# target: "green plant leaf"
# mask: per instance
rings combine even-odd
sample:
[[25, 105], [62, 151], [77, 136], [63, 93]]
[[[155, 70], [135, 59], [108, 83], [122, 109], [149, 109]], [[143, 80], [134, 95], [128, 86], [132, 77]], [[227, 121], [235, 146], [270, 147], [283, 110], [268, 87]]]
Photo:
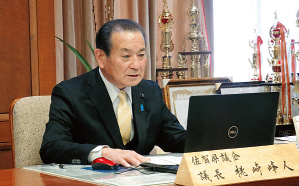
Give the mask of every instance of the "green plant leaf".
[[87, 71], [91, 71], [92, 69], [91, 67], [85, 58], [74, 48], [69, 44], [63, 40], [56, 36], [55, 36], [58, 40], [62, 42], [75, 54], [84, 66], [85, 67]]
[[97, 61], [95, 57], [94, 50], [89, 41], [87, 39], [86, 42], [87, 42], [90, 49], [91, 50], [93, 55], [95, 59], [95, 61]]

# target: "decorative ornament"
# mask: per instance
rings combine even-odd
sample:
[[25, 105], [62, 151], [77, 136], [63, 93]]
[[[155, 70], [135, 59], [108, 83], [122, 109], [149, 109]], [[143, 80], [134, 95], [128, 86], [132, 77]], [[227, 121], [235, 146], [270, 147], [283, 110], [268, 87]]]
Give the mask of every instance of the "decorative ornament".
[[[172, 56], [170, 54], [171, 50], [172, 52], [174, 48], [174, 45], [171, 38], [172, 34], [171, 28], [173, 27], [174, 23], [172, 14], [169, 11], [167, 3], [167, 0], [163, 0], [164, 3], [163, 10], [162, 14], [160, 14], [159, 19], [159, 26], [162, 30], [163, 29], [161, 33], [162, 37], [161, 41], [160, 48], [162, 52], [165, 52], [165, 54], [162, 58], [162, 69], [170, 69], [172, 68], [172, 64], [171, 60]], [[163, 71], [161, 77], [162, 75], [162, 79], [171, 79], [172, 77], [172, 72], [170, 71]]]

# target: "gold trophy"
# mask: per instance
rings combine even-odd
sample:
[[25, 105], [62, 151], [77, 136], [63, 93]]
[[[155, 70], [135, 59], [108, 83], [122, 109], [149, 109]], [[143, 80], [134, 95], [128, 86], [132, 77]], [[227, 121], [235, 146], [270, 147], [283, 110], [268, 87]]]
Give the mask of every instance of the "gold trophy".
[[272, 79], [273, 83], [281, 83], [281, 59], [280, 52], [281, 50], [280, 43], [279, 43], [281, 35], [280, 34], [280, 30], [275, 27], [277, 26], [272, 26], [269, 31], [269, 36], [270, 34], [271, 41], [268, 42], [268, 48], [270, 55], [272, 59], [271, 62], [268, 58], [268, 60], [272, 68], [273, 73], [272, 75]]
[[[268, 50], [271, 57], [272, 58], [270, 62], [269, 58], [268, 61], [272, 68], [273, 73], [272, 75], [272, 79], [273, 83], [281, 83], [282, 78], [281, 69], [282, 71], [281, 60], [281, 45], [280, 43], [282, 38], [281, 37], [280, 29], [278, 28], [277, 27], [278, 20], [277, 19], [277, 15], [275, 11], [274, 25], [270, 28], [269, 33], [269, 35], [271, 39], [272, 40], [268, 41]], [[288, 31], [285, 36], [286, 37], [288, 37]]]
[[[281, 125], [283, 122], [283, 117], [282, 110], [281, 105], [282, 107], [281, 100], [281, 93], [280, 94], [280, 96], [278, 106], [276, 120], [276, 125]], [[281, 91], [281, 87], [279, 86], [273, 86], [272, 88], [272, 92], [277, 92], [281, 92]]]
[[[199, 33], [198, 29], [198, 25], [196, 22], [196, 17], [198, 16], [199, 12], [198, 8], [195, 5], [195, 4], [194, 0], [192, 0], [192, 4], [188, 12], [187, 13], [188, 17], [191, 19], [191, 23], [189, 24], [190, 28], [189, 36], [188, 39], [191, 40], [192, 44], [191, 45], [191, 52], [198, 52], [199, 50], [198, 44], [199, 40], [203, 38], [202, 34]], [[197, 78], [201, 77], [201, 72], [200, 63], [199, 58], [200, 60], [200, 55], [191, 55], [191, 67], [190, 65], [191, 71], [191, 78]]]
[[288, 68], [288, 63], [286, 51], [285, 39], [288, 34], [285, 27], [277, 20], [277, 15], [275, 11], [274, 25], [270, 28], [269, 33], [272, 42], [268, 42], [268, 46], [269, 52], [273, 60], [268, 60], [272, 67], [273, 75], [273, 83], [281, 83], [280, 88], [281, 101], [279, 104], [278, 114], [277, 117], [281, 118], [280, 122], [281, 121], [283, 125], [288, 125], [292, 123], [291, 112], [290, 84]]
[[292, 79], [294, 86], [297, 83], [298, 75], [296, 71], [297, 70], [296, 67], [296, 61], [299, 61], [299, 51], [296, 52], [295, 48], [295, 44], [299, 44], [299, 42], [295, 42], [295, 41], [293, 38], [291, 41], [291, 55], [292, 71], [293, 69], [292, 77], [293, 75]]
[[261, 75], [261, 68], [260, 70], [261, 63], [260, 50], [260, 46], [263, 42], [261, 38], [261, 37], [256, 35], [256, 29], [254, 33], [254, 37], [253, 39], [249, 41], [249, 46], [253, 49], [252, 60], [252, 61], [248, 58], [250, 65], [251, 63], [251, 67], [253, 70], [253, 76], [251, 77], [251, 81], [260, 81], [262, 80]]
[[257, 54], [256, 45], [252, 45], [251, 41], [250, 43], [249, 41], [249, 46], [253, 49], [252, 60], [252, 61], [248, 58], [250, 65], [251, 63], [251, 68], [252, 68], [254, 72], [252, 78], [251, 76], [251, 81], [258, 81], [258, 69]]
[[[185, 55], [178, 54], [178, 68], [187, 68], [187, 56]], [[183, 79], [187, 78], [187, 73], [184, 71], [178, 71], [176, 72], [178, 79]], [[185, 46], [185, 38], [182, 45], [183, 52], [185, 52], [186, 51]]]
[[[296, 60], [299, 61], [299, 51], [296, 52], [295, 49], [295, 44], [299, 44], [299, 40], [297, 43], [295, 40], [292, 40], [291, 45], [291, 54], [293, 58], [292, 61], [293, 59], [296, 66]], [[294, 85], [294, 90], [298, 95], [299, 91], [299, 85], [297, 81], [297, 73], [295, 72], [296, 73], [292, 75], [295, 76], [295, 81], [293, 81]], [[299, 98], [297, 97], [293, 97], [292, 100], [292, 104], [296, 106], [297, 107], [299, 107]], [[296, 15], [297, 19], [296, 22], [296, 26], [299, 27], [299, 9]]]
[[[299, 61], [299, 50], [296, 52], [294, 47], [294, 50], [291, 50], [291, 54], [294, 55], [295, 59], [296, 59], [295, 62], [296, 64], [296, 60]], [[299, 42], [295, 42], [293, 39], [291, 43], [292, 45], [299, 44]]]
[[[210, 55], [204, 55], [203, 58], [204, 58], [203, 71], [203, 77], [210, 77], [210, 62], [209, 58], [210, 60]], [[204, 41], [204, 47], [203, 45], [204, 51], [208, 51], [208, 47], [206, 39]]]
[[251, 63], [251, 68], [252, 68], [254, 72], [252, 78], [251, 76], [251, 81], [258, 81], [258, 68], [257, 53], [257, 43], [252, 40], [249, 41], [249, 46], [253, 49], [252, 60], [252, 61], [248, 58], [250, 65]]
[[[172, 31], [170, 30], [173, 26], [174, 22], [173, 21], [173, 16], [170, 14], [167, 3], [167, 0], [163, 0], [164, 3], [163, 10], [162, 14], [160, 14], [159, 19], [159, 26], [162, 30], [163, 29], [161, 33], [162, 37], [161, 41], [160, 48], [162, 52], [165, 52], [165, 54], [162, 58], [162, 69], [170, 69], [172, 68], [172, 64], [171, 60], [172, 56], [170, 56], [170, 52], [174, 49], [174, 45], [171, 38], [172, 34]], [[172, 72], [170, 71], [163, 71], [161, 77], [162, 75], [162, 79], [171, 79], [172, 77]]]
[[[291, 41], [291, 51], [292, 61], [293, 59], [292, 63], [294, 63], [294, 66], [296, 66], [296, 60], [299, 61], [299, 50], [296, 52], [295, 48], [295, 44], [299, 44], [299, 41], [296, 42], [293, 38]], [[293, 79], [293, 83], [297, 83], [297, 78], [296, 67], [293, 68], [295, 68], [295, 74], [293, 74], [294, 78]], [[299, 8], [298, 11], [296, 15], [297, 19], [296, 20], [296, 26], [299, 27]]]

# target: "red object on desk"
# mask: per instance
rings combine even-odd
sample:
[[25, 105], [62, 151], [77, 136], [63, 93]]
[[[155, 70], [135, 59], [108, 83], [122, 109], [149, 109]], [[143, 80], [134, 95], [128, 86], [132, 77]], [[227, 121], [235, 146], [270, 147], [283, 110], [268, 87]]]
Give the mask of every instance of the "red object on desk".
[[101, 163], [106, 164], [112, 166], [117, 165], [117, 164], [110, 160], [106, 158], [102, 157], [100, 158], [98, 158], [93, 161], [92, 164], [97, 163]]
[[99, 157], [101, 158], [98, 158], [92, 161], [92, 168], [96, 170], [114, 170], [118, 169], [118, 165], [111, 160], [108, 159], [103, 157]]

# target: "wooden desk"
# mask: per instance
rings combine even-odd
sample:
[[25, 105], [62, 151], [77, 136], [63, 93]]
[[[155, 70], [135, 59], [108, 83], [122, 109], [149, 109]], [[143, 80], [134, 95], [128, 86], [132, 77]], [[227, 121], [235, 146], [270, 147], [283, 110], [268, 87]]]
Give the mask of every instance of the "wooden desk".
[[[34, 171], [20, 168], [15, 168], [13, 169], [6, 169], [0, 170], [0, 186], [26, 186], [30, 185], [57, 186], [67, 185], [78, 186], [88, 186], [101, 185], [99, 184], [94, 184], [82, 181], [55, 176]], [[232, 184], [235, 186], [242, 185], [250, 186], [263, 185], [279, 186], [280, 185], [298, 185], [299, 181], [299, 177], [295, 178], [281, 179], [275, 180], [271, 180], [256, 182]], [[162, 184], [165, 186], [172, 186], [175, 184]]]
[[15, 186], [20, 186], [37, 185], [50, 186], [48, 185], [55, 186], [69, 185], [76, 186], [93, 186], [96, 184], [93, 184], [81, 181], [66, 178], [55, 176], [50, 175], [34, 171], [24, 169], [20, 168], [16, 168], [12, 169], [6, 169], [0, 170], [0, 185]]

